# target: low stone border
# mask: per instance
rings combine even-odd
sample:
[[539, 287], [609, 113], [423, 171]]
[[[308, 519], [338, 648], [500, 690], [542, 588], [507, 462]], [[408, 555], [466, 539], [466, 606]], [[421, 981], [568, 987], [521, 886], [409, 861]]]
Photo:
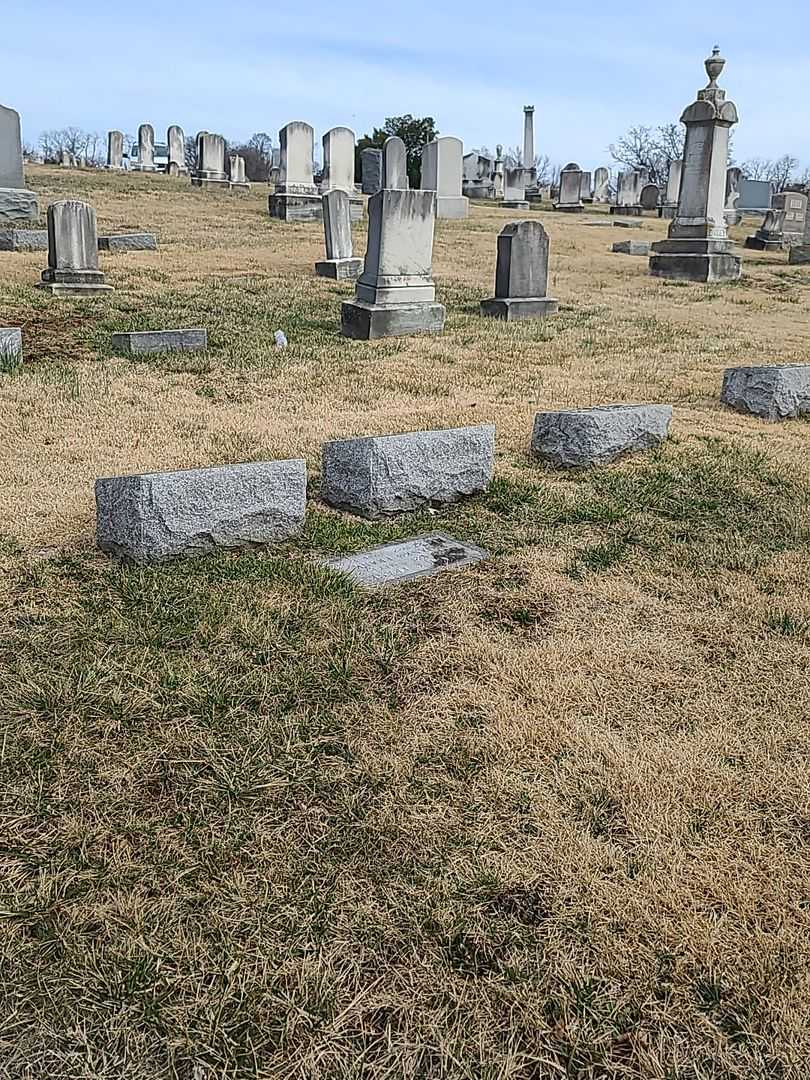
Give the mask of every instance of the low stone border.
[[177, 329], [173, 330], [127, 332], [112, 334], [111, 343], [114, 352], [124, 355], [136, 355], [172, 351], [198, 351], [208, 349], [207, 329]]
[[765, 366], [737, 367], [725, 369], [721, 392], [721, 400], [735, 410], [752, 414], [773, 422], [810, 413], [810, 364], [785, 364]]
[[98, 236], [98, 250], [113, 253], [148, 250], [152, 251], [157, 250], [157, 240], [155, 234], [147, 233], [127, 234]]
[[555, 466], [562, 468], [576, 468], [605, 464], [626, 453], [648, 449], [664, 441], [667, 436], [673, 408], [668, 405], [612, 405], [592, 408], [542, 412], [536, 415], [530, 448], [534, 455]]

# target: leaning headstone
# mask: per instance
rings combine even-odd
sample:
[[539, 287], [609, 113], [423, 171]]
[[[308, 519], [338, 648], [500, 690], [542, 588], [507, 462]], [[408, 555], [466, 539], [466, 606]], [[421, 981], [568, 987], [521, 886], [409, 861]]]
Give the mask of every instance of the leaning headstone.
[[578, 164], [571, 162], [560, 171], [560, 187], [559, 198], [554, 208], [558, 211], [573, 213], [581, 213], [584, 209], [581, 197], [583, 174]]
[[0, 373], [14, 371], [21, 365], [23, 357], [22, 348], [22, 330], [18, 328], [6, 328], [0, 327]]
[[126, 234], [98, 236], [98, 250], [114, 253], [137, 251], [152, 251], [157, 250], [157, 240], [155, 234], [149, 233], [134, 233]]
[[733, 253], [725, 220], [725, 192], [730, 128], [739, 120], [736, 107], [716, 83], [726, 64], [716, 47], [711, 57], [704, 61], [709, 83], [697, 96], [697, 100], [685, 110], [681, 118], [686, 127], [683, 171], [677, 212], [669, 227], [667, 239], [654, 244], [650, 262], [650, 274], [669, 279], [706, 282], [734, 281], [741, 277], [741, 258]]
[[594, 177], [594, 182], [593, 203], [606, 203], [609, 201], [610, 189], [610, 174], [608, 169], [604, 167], [600, 167], [595, 170]]
[[613, 405], [591, 408], [541, 412], [536, 415], [531, 443], [532, 454], [559, 468], [577, 468], [605, 464], [627, 453], [645, 450], [658, 445], [666, 439], [672, 415], [672, 407], [664, 405]]
[[197, 152], [197, 161], [196, 168], [191, 177], [191, 184], [196, 187], [212, 190], [229, 190], [230, 182], [225, 169], [225, 157], [226, 145], [224, 137], [218, 134], [206, 132], [199, 132], [196, 140]]
[[99, 268], [97, 231], [95, 210], [88, 204], [77, 201], [63, 201], [52, 204], [48, 209], [48, 267], [42, 273], [42, 279], [37, 286], [57, 296], [91, 296], [113, 292], [113, 287], [106, 285], [104, 275]]
[[400, 190], [409, 189], [409, 181], [407, 169], [407, 152], [404, 142], [397, 136], [388, 137], [383, 146], [383, 188], [389, 190]]
[[331, 129], [324, 134], [322, 142], [324, 167], [320, 188], [322, 196], [335, 189], [346, 191], [350, 199], [350, 214], [353, 221], [361, 221], [363, 214], [363, 199], [355, 196], [355, 133], [347, 127], [337, 127]]
[[463, 147], [461, 140], [453, 137], [440, 137], [423, 146], [422, 153], [421, 189], [437, 191], [437, 218], [453, 220], [467, 219], [469, 212], [469, 200], [462, 195]]
[[489, 558], [489, 553], [476, 545], [456, 540], [444, 533], [433, 533], [380, 546], [364, 552], [324, 559], [322, 563], [326, 568], [348, 575], [358, 586], [373, 588], [394, 585], [414, 579], [464, 567], [476, 562]]
[[619, 253], [634, 256], [649, 256], [651, 250], [651, 246], [650, 242], [629, 240], [631, 241], [622, 241], [613, 243], [612, 248], [612, 253]]
[[774, 196], [772, 204], [774, 210], [784, 212], [783, 225], [784, 244], [788, 247], [803, 243], [807, 227], [808, 217], [808, 196], [800, 192], [790, 191], [785, 191]]
[[48, 235], [47, 230], [15, 229], [2, 229], [0, 233], [0, 251], [16, 251], [27, 252], [47, 250], [48, 246]]
[[540, 221], [523, 221], [507, 224], [498, 236], [495, 293], [493, 298], [481, 301], [480, 314], [510, 321], [542, 317], [555, 314], [558, 309], [558, 301], [547, 295], [549, 251], [549, 239]]
[[771, 210], [766, 212], [762, 225], [753, 235], [746, 237], [745, 244], [746, 249], [769, 251], [781, 251], [785, 243], [784, 226], [785, 210]]
[[278, 181], [269, 200], [270, 216], [287, 222], [296, 221], [320, 220], [322, 216], [322, 203], [315, 184], [313, 170], [314, 132], [309, 123], [294, 121], [282, 128], [279, 134], [280, 144], [280, 163]]
[[755, 415], [770, 421], [775, 421], [810, 414], [810, 364], [786, 364], [769, 366], [729, 368], [725, 370], [720, 400], [734, 409]]
[[[526, 198], [526, 171], [521, 167], [504, 167], [502, 172], [503, 184], [503, 207], [511, 209], [529, 209], [529, 204]], [[498, 175], [496, 172], [496, 185]]]
[[40, 214], [35, 194], [25, 188], [23, 165], [20, 121], [18, 113], [14, 110], [0, 105], [0, 224], [36, 219]]
[[485, 491], [492, 479], [494, 467], [495, 425], [480, 425], [472, 427], [414, 432], [398, 435], [337, 440], [324, 444], [322, 454], [322, 497], [329, 505], [372, 519], [414, 511], [427, 506], [441, 506]]
[[729, 167], [726, 172], [726, 187], [724, 216], [727, 226], [737, 225], [742, 221], [742, 216], [737, 207], [740, 194], [739, 187], [742, 177], [742, 170], [737, 167]]
[[326, 259], [315, 263], [316, 274], [337, 280], [356, 281], [363, 268], [363, 260], [353, 256], [350, 208], [350, 200], [348, 192], [342, 189], [334, 188], [323, 196], [323, 218], [325, 237]]
[[185, 154], [185, 135], [183, 129], [177, 125], [173, 125], [168, 128], [167, 135], [167, 145], [168, 149], [167, 162], [167, 174], [173, 176], [181, 175], [188, 172]]
[[143, 124], [139, 126], [138, 135], [138, 162], [136, 167], [138, 171], [155, 172], [156, 168], [154, 161], [154, 156], [155, 140], [154, 129], [151, 124]]
[[304, 521], [306, 501], [306, 466], [304, 460], [286, 460], [103, 478], [95, 482], [98, 546], [107, 553], [138, 562], [152, 562], [180, 556], [195, 556], [221, 549], [232, 549], [279, 542], [300, 533]]
[[107, 157], [107, 168], [113, 170], [119, 170], [123, 169], [123, 143], [124, 137], [122, 132], [114, 130], [108, 132]]
[[383, 170], [382, 163], [383, 153], [381, 149], [373, 148], [366, 148], [361, 151], [361, 161], [362, 193], [366, 195], [373, 195], [383, 188], [382, 175]]
[[250, 184], [247, 180], [245, 159], [241, 155], [235, 154], [229, 156], [229, 186], [231, 191], [250, 191]]
[[201, 351], [207, 349], [208, 345], [207, 329], [182, 329], [180, 330], [140, 331], [116, 333], [111, 336], [111, 347], [113, 352], [123, 355], [137, 355], [173, 351]]
[[660, 199], [660, 190], [658, 185], [650, 183], [644, 186], [641, 191], [640, 196], [640, 204], [643, 210], [648, 212], [657, 210]]

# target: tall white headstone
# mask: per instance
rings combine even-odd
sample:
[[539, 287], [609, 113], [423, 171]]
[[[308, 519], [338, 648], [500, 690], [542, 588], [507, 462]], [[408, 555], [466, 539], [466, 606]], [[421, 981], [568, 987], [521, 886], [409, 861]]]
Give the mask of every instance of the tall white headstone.
[[15, 110], [0, 105], [0, 223], [36, 219], [39, 213], [36, 196], [25, 187], [22, 152], [21, 130], [19, 114]]
[[188, 172], [185, 157], [185, 135], [183, 129], [177, 125], [172, 125], [168, 128], [167, 135], [168, 158], [167, 169], [168, 175], [179, 175]]
[[279, 133], [280, 149], [279, 171], [274, 193], [270, 197], [270, 213], [272, 217], [287, 221], [322, 220], [322, 202], [314, 182], [313, 162], [314, 150], [314, 131], [310, 125], [301, 121], [294, 121], [284, 126]]
[[151, 124], [143, 124], [139, 126], [138, 137], [138, 170], [151, 172], [155, 171], [154, 156], [155, 139], [154, 130]]
[[460, 139], [452, 137], [441, 137], [422, 147], [422, 160], [421, 189], [437, 191], [437, 219], [466, 219], [469, 214], [469, 200], [462, 195], [463, 165], [463, 145]]
[[407, 169], [407, 152], [404, 142], [397, 136], [387, 138], [383, 146], [383, 188], [390, 190], [409, 189], [409, 181]]
[[355, 133], [347, 127], [335, 127], [325, 133], [322, 140], [324, 169], [321, 185], [322, 194], [337, 189], [352, 193], [354, 189], [355, 159]]
[[356, 280], [363, 268], [363, 259], [353, 257], [353, 251], [349, 194], [344, 189], [334, 188], [323, 196], [323, 214], [326, 254], [326, 259], [316, 263], [316, 271], [317, 275], [339, 280]]

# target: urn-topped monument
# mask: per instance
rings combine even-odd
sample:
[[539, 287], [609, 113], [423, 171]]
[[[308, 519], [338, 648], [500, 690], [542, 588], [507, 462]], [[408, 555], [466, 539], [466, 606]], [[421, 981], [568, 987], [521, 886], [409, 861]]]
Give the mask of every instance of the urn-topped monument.
[[704, 63], [710, 81], [680, 118], [686, 129], [683, 167], [677, 211], [669, 228], [668, 239], [652, 245], [650, 272], [656, 276], [685, 280], [721, 282], [739, 279], [741, 272], [741, 259], [733, 254], [725, 220], [726, 176], [730, 130], [738, 121], [737, 109], [716, 82], [726, 64], [716, 46], [712, 54]]

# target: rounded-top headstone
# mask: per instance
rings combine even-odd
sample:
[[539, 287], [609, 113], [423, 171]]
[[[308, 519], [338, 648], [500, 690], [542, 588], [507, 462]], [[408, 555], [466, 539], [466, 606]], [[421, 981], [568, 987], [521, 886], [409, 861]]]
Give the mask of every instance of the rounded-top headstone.
[[407, 189], [409, 186], [407, 168], [407, 152], [403, 140], [395, 136], [387, 138], [383, 147], [383, 188], [388, 189]]
[[657, 208], [660, 198], [660, 192], [659, 187], [655, 184], [647, 184], [642, 189], [640, 196], [640, 203], [643, 209], [648, 210], [653, 210]]
[[562, 171], [581, 171], [580, 166], [575, 162], [569, 162]]

